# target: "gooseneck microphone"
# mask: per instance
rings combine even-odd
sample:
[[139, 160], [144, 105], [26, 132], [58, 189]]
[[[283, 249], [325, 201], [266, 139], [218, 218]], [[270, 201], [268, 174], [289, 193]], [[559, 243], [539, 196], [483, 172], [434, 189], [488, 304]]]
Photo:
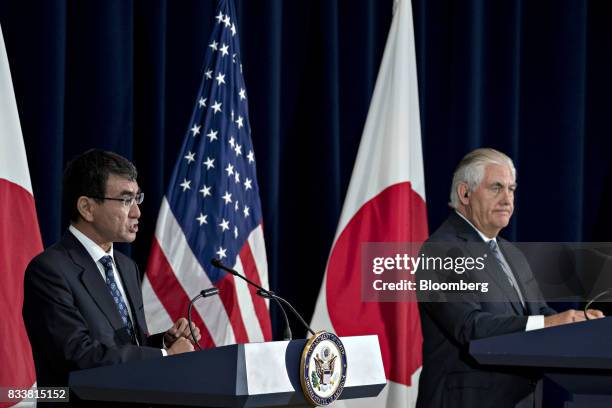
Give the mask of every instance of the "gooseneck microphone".
[[591, 305], [593, 303], [598, 299], [605, 295], [611, 294], [612, 288], [610, 288], [600, 293], [591, 299], [585, 306], [583, 310], [584, 314], [586, 320], [591, 320], [588, 315], [587, 313], [588, 309]]
[[257, 293], [260, 296], [266, 298], [272, 298], [285, 304], [298, 319], [305, 328], [306, 328], [314, 337], [315, 333], [310, 327], [299, 313], [288, 301], [272, 292], [268, 291], [264, 291], [260, 289]]
[[244, 280], [249, 284], [257, 288], [258, 290], [257, 294], [262, 297], [274, 300], [280, 309], [282, 314], [285, 325], [283, 335], [283, 340], [292, 340], [292, 334], [287, 314], [284, 308], [277, 298], [273, 296], [261, 296], [260, 291], [266, 292], [270, 292], [265, 289], [259, 285], [253, 282], [247, 278], [236, 271], [224, 265], [220, 260], [214, 258], [211, 260], [211, 264], [216, 267], [224, 270], [235, 276], [236, 276]]
[[276, 303], [281, 311], [285, 325], [283, 333], [283, 340], [289, 341], [292, 340], [292, 334], [289, 323], [288, 317], [285, 310], [280, 302], [276, 298], [272, 298]]
[[200, 345], [193, 332], [192, 323], [191, 313], [193, 305], [198, 299], [213, 296], [219, 294], [219, 288], [212, 288], [204, 289], [195, 297], [189, 302], [188, 311], [188, 319], [189, 329], [191, 334], [192, 342], [197, 346], [199, 350], [203, 350]]
[[210, 261], [212, 265], [242, 279], [251, 285], [258, 289], [257, 294], [263, 298], [272, 299], [276, 301], [284, 315], [287, 330], [285, 332], [291, 334], [289, 327], [288, 319], [285, 311], [281, 304], [281, 302], [289, 307], [291, 311], [311, 334], [315, 336], [315, 333], [296, 310], [289, 302], [277, 295], [272, 291], [268, 290], [253, 282], [241, 274], [223, 264], [220, 260], [214, 258]]

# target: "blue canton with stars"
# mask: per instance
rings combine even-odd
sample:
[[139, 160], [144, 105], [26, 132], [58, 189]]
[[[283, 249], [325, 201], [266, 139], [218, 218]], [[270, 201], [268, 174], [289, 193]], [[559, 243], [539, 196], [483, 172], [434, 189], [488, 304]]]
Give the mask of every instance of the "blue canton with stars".
[[186, 136], [166, 194], [172, 212], [180, 225], [193, 252], [213, 283], [224, 277], [226, 273], [210, 266], [210, 259], [217, 258], [230, 267], [235, 266], [236, 258], [250, 233], [260, 224], [262, 218], [253, 148], [250, 136], [251, 131], [248, 116], [248, 104], [240, 56], [235, 7], [230, 0], [220, 0], [217, 6], [214, 28], [206, 52], [202, 80]]

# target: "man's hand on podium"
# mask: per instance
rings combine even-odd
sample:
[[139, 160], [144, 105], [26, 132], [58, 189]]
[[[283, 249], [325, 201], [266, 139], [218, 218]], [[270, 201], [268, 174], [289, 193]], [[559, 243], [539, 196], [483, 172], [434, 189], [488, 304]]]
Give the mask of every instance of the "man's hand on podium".
[[180, 337], [174, 341], [171, 347], [167, 351], [168, 355], [172, 355], [194, 351], [194, 347], [192, 343], [184, 337]]
[[[545, 327], [551, 327], [560, 325], [565, 324], [577, 322], [586, 320], [585, 316], [583, 311], [571, 309], [564, 312], [544, 317]], [[604, 314], [600, 310], [594, 309], [588, 309], [587, 312], [589, 319], [596, 319], [604, 317]]]

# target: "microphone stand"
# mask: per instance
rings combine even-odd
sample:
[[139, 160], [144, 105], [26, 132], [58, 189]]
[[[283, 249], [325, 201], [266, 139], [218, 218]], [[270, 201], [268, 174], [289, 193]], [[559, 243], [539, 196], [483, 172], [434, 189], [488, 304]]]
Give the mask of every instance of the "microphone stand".
[[188, 320], [189, 328], [192, 340], [199, 350], [202, 350], [202, 347], [200, 345], [193, 332], [191, 314], [193, 305], [198, 299], [213, 296], [219, 293], [219, 288], [209, 288], [203, 290], [195, 297], [189, 302], [188, 311]]
[[316, 334], [309, 326], [293, 306], [289, 302], [277, 295], [272, 291], [268, 290], [253, 282], [241, 274], [223, 264], [220, 260], [214, 258], [210, 261], [212, 265], [240, 278], [248, 283], [258, 289], [257, 294], [264, 298], [275, 300], [281, 309], [282, 313], [283, 313], [286, 326], [285, 337], [287, 337], [287, 333], [291, 334], [291, 333], [287, 316], [282, 304], [284, 304], [288, 306], [292, 312], [312, 335]]
[[298, 319], [301, 323], [307, 330], [309, 332], [313, 335], [315, 335], [315, 333], [305, 321], [302, 317], [297, 311], [288, 301], [281, 297], [270, 291], [264, 291], [260, 289], [257, 293], [260, 296], [266, 298], [271, 298], [279, 302], [279, 301], [286, 305], [291, 311]]

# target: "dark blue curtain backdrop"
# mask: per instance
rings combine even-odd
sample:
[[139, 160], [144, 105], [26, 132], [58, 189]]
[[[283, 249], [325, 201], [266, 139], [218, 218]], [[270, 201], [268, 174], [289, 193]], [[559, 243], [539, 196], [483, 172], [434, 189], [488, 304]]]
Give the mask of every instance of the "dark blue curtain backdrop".
[[[525, 241], [610, 240], [612, 169], [609, 162], [612, 130], [612, 11], [606, 2], [569, 0], [507, 1], [463, 1], [413, 0], [419, 78], [427, 202], [431, 231], [446, 217], [449, 185], [454, 166], [467, 151], [483, 145], [501, 149], [514, 158], [518, 171], [517, 209], [512, 225], [503, 232], [507, 238]], [[91, 146], [110, 149], [133, 159], [139, 170], [139, 182], [146, 194], [139, 238], [128, 250], [144, 270], [160, 202], [185, 132], [201, 76], [201, 66], [214, 18], [214, 0], [111, 0], [1, 0], [0, 18], [9, 57], [45, 247], [57, 240], [67, 225], [61, 210], [61, 172], [67, 160]], [[310, 317], [316, 299], [360, 139], [392, 15], [392, 0], [246, 0], [237, 2], [242, 53], [264, 215], [271, 286]]]

